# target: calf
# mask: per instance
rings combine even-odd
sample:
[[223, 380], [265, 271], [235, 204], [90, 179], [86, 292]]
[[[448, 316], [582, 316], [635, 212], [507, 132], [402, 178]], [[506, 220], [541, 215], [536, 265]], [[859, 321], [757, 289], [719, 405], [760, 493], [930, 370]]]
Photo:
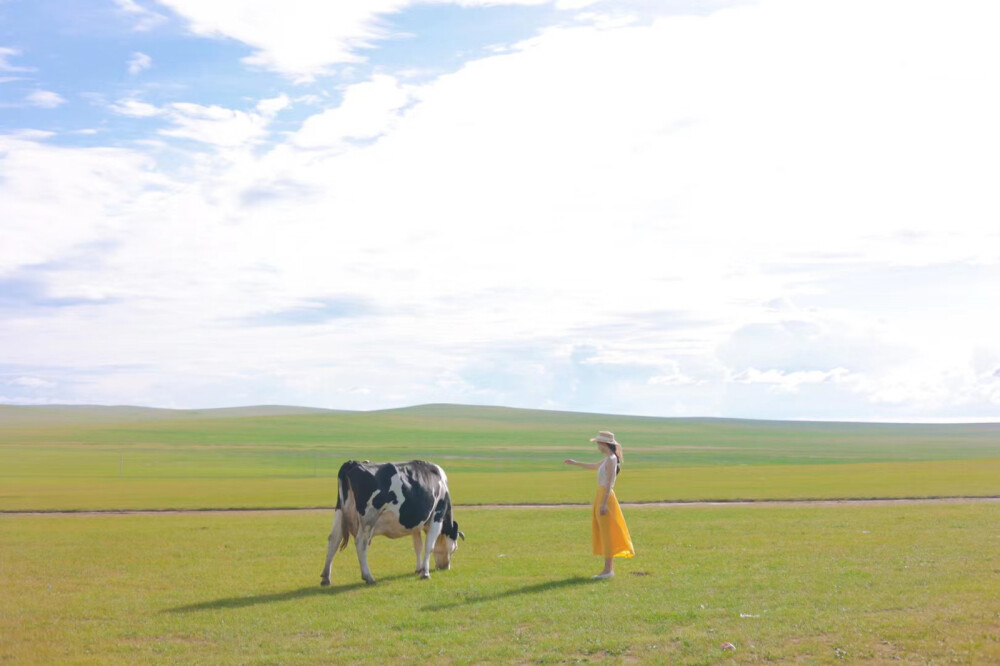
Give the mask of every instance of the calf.
[[[415, 572], [423, 578], [430, 578], [430, 556], [433, 551], [437, 569], [450, 569], [451, 556], [457, 548], [457, 540], [466, 538], [452, 518], [452, 506], [445, 473], [437, 464], [417, 460], [404, 463], [378, 463], [350, 461], [343, 464], [338, 473], [338, 495], [333, 524], [328, 540], [328, 550], [320, 584], [329, 586], [332, 561], [337, 551], [346, 548], [350, 536], [354, 537], [362, 578], [369, 584], [376, 582], [368, 566], [367, 555], [372, 538], [379, 535], [395, 538], [412, 535], [417, 562]], [[422, 532], [426, 533], [426, 542], [422, 543]]]

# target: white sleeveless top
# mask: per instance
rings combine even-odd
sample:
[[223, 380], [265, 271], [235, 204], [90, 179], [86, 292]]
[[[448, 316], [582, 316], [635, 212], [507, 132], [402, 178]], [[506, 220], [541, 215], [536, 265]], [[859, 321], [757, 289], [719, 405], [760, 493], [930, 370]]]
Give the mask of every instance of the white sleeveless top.
[[598, 469], [598, 485], [602, 487], [609, 487], [613, 488], [616, 479], [618, 462], [616, 456], [610, 454], [600, 465]]

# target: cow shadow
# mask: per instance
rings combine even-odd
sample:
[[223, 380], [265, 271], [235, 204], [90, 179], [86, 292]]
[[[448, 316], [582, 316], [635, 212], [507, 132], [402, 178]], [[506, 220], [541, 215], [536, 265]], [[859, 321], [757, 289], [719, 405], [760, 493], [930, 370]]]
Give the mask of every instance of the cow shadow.
[[425, 606], [422, 610], [431, 611], [439, 611], [452, 609], [464, 606], [497, 601], [517, 596], [545, 593], [564, 588], [595, 584], [603, 581], [589, 577], [576, 576], [568, 578], [519, 587], [489, 594], [477, 595], [471, 595], [461, 600], [452, 602]]
[[[207, 601], [166, 609], [161, 612], [175, 614], [211, 610], [225, 610], [246, 608], [264, 604], [277, 603], [296, 600], [318, 596], [332, 596], [366, 587], [366, 583], [360, 581], [336, 586], [322, 587], [318, 584], [289, 591], [249, 596], [230, 597]], [[380, 577], [379, 581], [389, 581], [407, 578], [415, 578], [415, 574], [400, 574]]]

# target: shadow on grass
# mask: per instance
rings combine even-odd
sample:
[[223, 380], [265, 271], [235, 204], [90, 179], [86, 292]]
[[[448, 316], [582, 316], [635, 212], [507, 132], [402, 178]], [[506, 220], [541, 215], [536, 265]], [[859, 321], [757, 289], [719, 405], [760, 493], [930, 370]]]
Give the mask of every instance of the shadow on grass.
[[[359, 582], [327, 587], [322, 587], [318, 584], [290, 591], [250, 596], [231, 597], [207, 601], [166, 609], [163, 613], [184, 613], [208, 610], [239, 609], [260, 605], [294, 600], [317, 596], [329, 596], [336, 595], [366, 587], [364, 582]], [[379, 578], [379, 581], [390, 581], [405, 578], [415, 578], [414, 574], [402, 574]]]
[[422, 610], [431, 611], [438, 611], [452, 609], [463, 606], [502, 600], [512, 597], [518, 596], [544, 593], [563, 588], [602, 583], [602, 581], [589, 577], [576, 576], [569, 578], [520, 587], [484, 595], [472, 595], [458, 601], [427, 606]]

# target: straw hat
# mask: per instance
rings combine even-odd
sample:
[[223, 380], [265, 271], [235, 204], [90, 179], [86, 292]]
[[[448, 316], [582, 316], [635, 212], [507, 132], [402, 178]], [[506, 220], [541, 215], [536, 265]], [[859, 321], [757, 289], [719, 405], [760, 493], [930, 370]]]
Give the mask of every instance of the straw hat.
[[620, 444], [616, 441], [614, 433], [607, 431], [599, 431], [596, 437], [589, 440], [593, 442], [601, 443], [612, 446], [620, 446]]

